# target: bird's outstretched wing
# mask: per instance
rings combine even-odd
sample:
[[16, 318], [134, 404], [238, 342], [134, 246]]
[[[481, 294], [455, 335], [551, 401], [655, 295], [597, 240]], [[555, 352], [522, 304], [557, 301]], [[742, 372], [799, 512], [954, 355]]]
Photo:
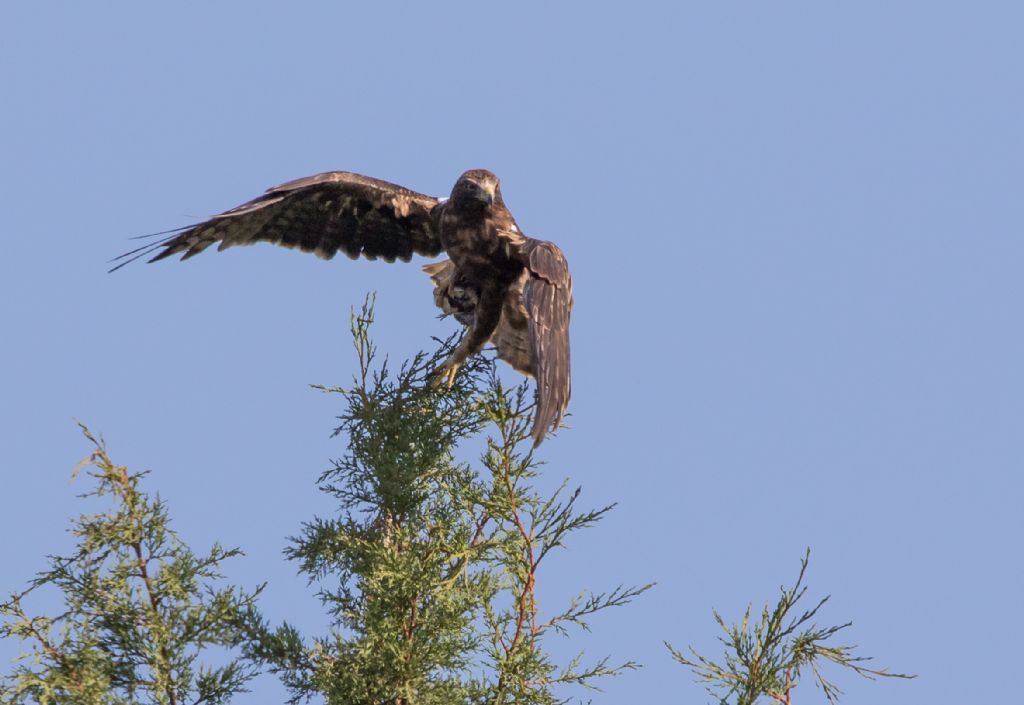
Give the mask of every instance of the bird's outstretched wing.
[[171, 231], [169, 236], [115, 258], [118, 268], [136, 259], [156, 253], [151, 262], [180, 253], [186, 260], [218, 242], [218, 251], [233, 246], [266, 242], [313, 253], [327, 260], [340, 251], [354, 259], [360, 256], [392, 262], [398, 259], [408, 262], [413, 254], [436, 257], [443, 249], [431, 212], [440, 200], [385, 181], [348, 172], [336, 171], [298, 179], [272, 188], [259, 197], [196, 225]]
[[528, 332], [535, 362], [535, 375], [537, 383], [537, 406], [533, 428], [531, 432], [535, 445], [539, 444], [548, 432], [559, 428], [571, 395], [569, 326], [572, 303], [572, 283], [566, 259], [560, 249], [550, 242], [527, 239], [521, 249], [529, 276], [524, 287], [523, 296], [528, 322]]

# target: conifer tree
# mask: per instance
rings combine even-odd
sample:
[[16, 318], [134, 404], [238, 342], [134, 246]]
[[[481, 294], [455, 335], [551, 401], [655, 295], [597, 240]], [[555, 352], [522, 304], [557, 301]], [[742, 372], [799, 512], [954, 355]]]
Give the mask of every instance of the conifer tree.
[[[350, 324], [359, 368], [350, 386], [318, 388], [339, 396], [343, 407], [335, 433], [347, 449], [319, 479], [318, 488], [337, 501], [336, 515], [308, 520], [284, 552], [310, 581], [326, 609], [325, 633], [308, 639], [287, 623], [272, 629], [256, 607], [262, 587], [247, 591], [224, 583], [220, 565], [241, 551], [215, 546], [198, 556], [170, 528], [166, 505], [140, 488], [145, 476], [112, 462], [103, 443], [82, 427], [94, 450], [83, 464], [94, 486], [82, 496], [109, 503], [107, 510], [79, 517], [72, 527], [79, 544], [71, 556], [51, 558], [50, 567], [0, 606], [0, 636], [21, 639], [29, 649], [11, 674], [0, 679], [0, 701], [14, 705], [186, 705], [228, 703], [262, 667], [277, 673], [291, 693], [292, 704], [318, 698], [330, 705], [552, 705], [638, 665], [579, 656], [559, 664], [548, 650], [549, 639], [586, 628], [596, 612], [629, 603], [651, 585], [586, 592], [560, 609], [541, 609], [535, 596], [548, 564], [573, 534], [598, 522], [613, 506], [585, 510], [579, 506], [581, 490], [564, 484], [546, 495], [537, 488], [540, 466], [529, 434], [533, 408], [530, 383], [503, 386], [492, 358], [471, 357], [450, 388], [436, 384], [432, 373], [449, 354], [455, 340], [439, 341], [435, 353], [422, 353], [394, 370], [370, 339], [374, 303], [369, 298]], [[754, 705], [762, 699], [792, 705], [794, 690], [809, 673], [831, 704], [841, 693], [820, 667], [828, 661], [867, 677], [913, 677], [870, 667], [848, 647], [825, 643], [850, 624], [820, 628], [813, 621], [827, 597], [799, 615], [795, 610], [805, 591], [806, 555], [796, 582], [754, 621], [749, 606], [739, 625], [730, 625], [715, 611], [727, 653], [721, 663], [667, 646], [676, 660], [693, 670], [721, 705]], [[36, 593], [51, 590], [62, 596], [64, 611], [52, 616], [33, 616], [28, 605]]]
[[[0, 699], [4, 704], [37, 703], [41, 705], [123, 705], [139, 703], [158, 705], [215, 705], [228, 702], [256, 672], [256, 666], [243, 658], [239, 648], [257, 624], [254, 603], [262, 587], [249, 592], [221, 584], [221, 564], [241, 551], [214, 545], [205, 555], [196, 555], [170, 528], [166, 504], [140, 489], [145, 473], [131, 473], [111, 460], [103, 443], [82, 426], [83, 432], [95, 449], [76, 471], [85, 465], [93, 487], [83, 496], [109, 503], [105, 511], [81, 515], [71, 528], [78, 547], [71, 556], [50, 558], [50, 568], [37, 576], [26, 590], [0, 604], [0, 638], [15, 637], [27, 643], [28, 650], [12, 674], [0, 681]], [[31, 615], [26, 605], [36, 591], [57, 590], [64, 604], [64, 612], [53, 616]], [[211, 647], [217, 648], [216, 667], [202, 660]], [[225, 660], [223, 648], [234, 654]]]
[[780, 588], [780, 595], [774, 607], [764, 604], [757, 622], [751, 619], [752, 606], [748, 605], [740, 623], [731, 625], [715, 610], [712, 615], [725, 635], [719, 637], [725, 648], [724, 660], [716, 662], [700, 654], [691, 647], [689, 656], [665, 642], [674, 659], [691, 670], [699, 682], [704, 683], [720, 705], [753, 705], [766, 699], [780, 705], [794, 705], [793, 692], [804, 676], [809, 674], [829, 704], [835, 705], [843, 691], [824, 674], [823, 665], [832, 663], [869, 679], [882, 677], [908, 679], [915, 676], [870, 668], [866, 664], [872, 657], [854, 655], [855, 647], [826, 643], [839, 632], [852, 625], [848, 623], [821, 628], [813, 620], [830, 597], [826, 596], [802, 613], [795, 610], [808, 588], [803, 584], [810, 556], [809, 548], [801, 562], [799, 574], [793, 586]]
[[[321, 389], [341, 396], [345, 405], [336, 433], [347, 439], [347, 453], [320, 477], [320, 488], [338, 501], [338, 516], [311, 520], [286, 552], [318, 588], [332, 621], [332, 631], [308, 645], [288, 624], [255, 640], [254, 655], [279, 672], [297, 701], [318, 693], [330, 704], [449, 705], [453, 703], [555, 703], [561, 700], [555, 689], [567, 683], [593, 687], [593, 680], [637, 666], [629, 661], [613, 666], [605, 658], [584, 666], [582, 656], [568, 664], [556, 665], [544, 648], [545, 637], [581, 625], [597, 611], [626, 603], [649, 586], [586, 594], [560, 612], [541, 614], [534, 597], [542, 566], [571, 533], [597, 522], [610, 508], [578, 510], [579, 489], [544, 497], [530, 484], [539, 467], [528, 435], [533, 401], [527, 383], [508, 390], [500, 382], [493, 361], [480, 356], [471, 359], [449, 389], [433, 383], [431, 374], [450, 351], [453, 340], [442, 343], [434, 354], [420, 354], [393, 372], [386, 358], [381, 361], [369, 335], [373, 304], [369, 299], [351, 324], [360, 369], [351, 386]], [[459, 459], [458, 447], [484, 432], [487, 438], [477, 467]]]

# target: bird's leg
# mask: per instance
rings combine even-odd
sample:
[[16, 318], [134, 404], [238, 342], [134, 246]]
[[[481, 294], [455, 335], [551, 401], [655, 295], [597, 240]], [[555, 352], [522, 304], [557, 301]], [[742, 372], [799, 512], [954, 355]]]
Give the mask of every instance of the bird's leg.
[[479, 352], [494, 333], [500, 319], [503, 301], [503, 287], [492, 282], [481, 287], [475, 311], [474, 322], [457, 347], [445, 362], [435, 371], [436, 383], [444, 382], [450, 388], [461, 366], [469, 356]]

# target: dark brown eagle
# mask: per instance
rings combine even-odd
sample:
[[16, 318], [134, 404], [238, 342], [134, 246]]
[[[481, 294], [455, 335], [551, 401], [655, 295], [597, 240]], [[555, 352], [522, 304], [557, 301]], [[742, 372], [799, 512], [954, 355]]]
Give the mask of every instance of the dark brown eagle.
[[434, 257], [444, 251], [450, 259], [423, 267], [435, 282], [434, 301], [444, 312], [452, 314], [468, 329], [458, 346], [437, 372], [449, 385], [467, 357], [480, 351], [489, 340], [495, 345], [498, 355], [520, 372], [537, 379], [537, 401], [532, 435], [535, 446], [560, 425], [570, 397], [569, 321], [572, 304], [572, 283], [566, 260], [557, 245], [524, 236], [503, 201], [498, 178], [486, 169], [467, 170], [456, 182], [448, 199], [433, 198], [385, 181], [348, 172], [329, 172], [285, 183], [248, 202], [198, 224], [174, 230], [170, 236], [119, 256], [117, 268], [155, 252], [150, 263], [180, 253], [186, 260], [218, 242], [218, 251], [233, 246], [266, 242], [313, 253], [328, 260], [340, 251], [352, 258], [410, 261], [412, 254]]

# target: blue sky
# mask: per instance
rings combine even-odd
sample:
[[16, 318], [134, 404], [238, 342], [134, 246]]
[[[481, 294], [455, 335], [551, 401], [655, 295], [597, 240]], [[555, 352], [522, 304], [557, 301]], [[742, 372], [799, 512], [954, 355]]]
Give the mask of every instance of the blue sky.
[[[426, 278], [412, 265], [331, 261], [264, 246], [106, 273], [106, 260], [130, 247], [127, 237], [177, 226], [238, 204], [279, 182], [329, 169], [356, 170], [441, 196], [466, 168], [487, 167], [502, 176], [505, 197], [524, 231], [562, 246], [575, 275], [573, 428], [542, 446], [550, 485], [568, 475], [592, 505], [620, 502], [606, 522], [577, 538], [540, 579], [542, 609], [584, 588], [657, 580], [659, 586], [631, 606], [594, 620], [593, 631], [555, 649], [639, 660], [646, 668], [606, 684], [594, 703], [705, 702], [703, 691], [664, 651], [662, 639], [718, 653], [712, 607], [731, 619], [793, 577], [805, 546], [811, 546], [810, 595], [834, 595], [823, 618], [854, 623], [847, 636], [884, 665], [921, 675], [917, 681], [870, 683], [839, 677], [851, 703], [1002, 701], [1019, 666], [1024, 435], [1022, 178], [1024, 106], [1019, 4], [930, 2], [832, 3], [464, 3], [346, 7], [339, 3], [176, 3], [173, 10], [138, 4], [5, 4], [0, 11], [0, 207], [4, 255], [0, 262], [0, 450], [5, 459], [0, 591], [14, 590], [69, 544], [67, 518], [82, 510], [69, 470], [88, 451], [73, 418], [104, 434], [116, 461], [153, 471], [148, 487], [167, 499], [179, 533], [199, 548], [215, 540], [247, 550], [230, 577], [249, 586], [269, 579], [264, 611], [319, 634], [323, 611], [280, 552], [305, 519], [331, 510], [312, 482], [344, 446], [329, 436], [339, 401], [306, 385], [346, 383], [355, 366], [347, 338], [347, 311], [371, 289], [379, 290], [377, 341], [400, 360], [451, 328], [435, 319]], [[268, 676], [248, 702], [281, 702], [282, 689]], [[3, 664], [17, 649], [0, 643]]]

